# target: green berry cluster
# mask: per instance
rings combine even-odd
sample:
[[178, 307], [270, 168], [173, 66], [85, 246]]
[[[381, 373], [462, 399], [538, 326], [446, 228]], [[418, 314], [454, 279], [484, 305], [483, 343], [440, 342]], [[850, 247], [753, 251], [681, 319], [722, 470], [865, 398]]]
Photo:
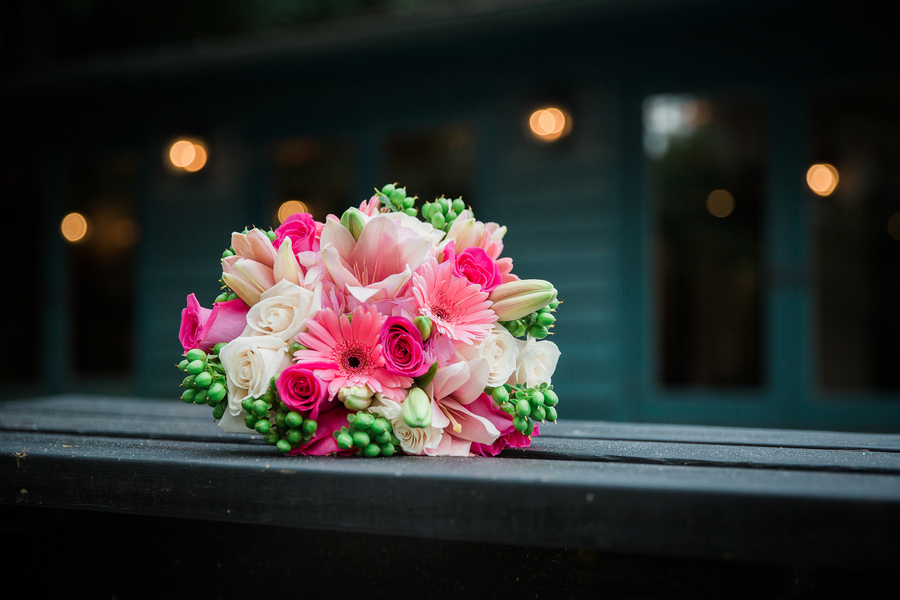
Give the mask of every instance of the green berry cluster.
[[407, 196], [406, 187], [398, 187], [395, 183], [385, 185], [380, 191], [376, 189], [376, 194], [384, 208], [382, 209], [391, 212], [403, 212], [408, 215], [413, 217], [417, 216], [418, 210], [415, 206], [416, 196]]
[[448, 232], [453, 222], [457, 217], [466, 207], [461, 197], [451, 200], [442, 196], [433, 202], [426, 202], [422, 208], [422, 215], [425, 221], [430, 223], [436, 229], [442, 230]]
[[218, 353], [226, 343], [220, 343], [215, 346], [209, 355], [198, 349], [189, 350], [177, 367], [186, 374], [181, 386], [185, 389], [181, 396], [182, 400], [187, 403], [206, 404], [213, 407], [213, 417], [218, 420], [223, 416], [227, 405], [227, 383], [224, 369], [218, 359]]
[[333, 434], [340, 449], [345, 450], [353, 449], [356, 454], [366, 457], [391, 456], [400, 451], [400, 441], [393, 432], [391, 422], [383, 417], [377, 417], [369, 413], [361, 411], [356, 413], [352, 413], [347, 417], [350, 427], [343, 427]]
[[553, 300], [550, 304], [522, 318], [511, 321], [501, 322], [500, 324], [506, 328], [514, 337], [522, 337], [527, 334], [536, 339], [542, 339], [546, 337], [550, 334], [550, 330], [554, 325], [556, 318], [553, 314], [561, 302], [557, 300]]
[[245, 425], [259, 433], [268, 444], [275, 445], [278, 451], [284, 454], [309, 441], [313, 438], [317, 429], [317, 422], [289, 408], [278, 397], [275, 378], [271, 378], [268, 391], [260, 397], [247, 397], [242, 400], [241, 405], [246, 412]]
[[513, 386], [507, 384], [493, 389], [491, 395], [495, 403], [505, 412], [512, 416], [514, 428], [525, 435], [531, 435], [534, 429], [534, 422], [555, 422], [557, 418], [556, 406], [559, 400], [551, 385], [543, 383], [536, 387], [526, 387], [520, 383]]

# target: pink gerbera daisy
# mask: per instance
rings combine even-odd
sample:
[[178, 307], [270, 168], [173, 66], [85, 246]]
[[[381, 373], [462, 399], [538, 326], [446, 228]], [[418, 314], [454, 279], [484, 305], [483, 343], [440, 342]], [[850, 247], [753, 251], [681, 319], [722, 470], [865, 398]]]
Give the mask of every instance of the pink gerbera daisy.
[[402, 400], [404, 396], [403, 389], [412, 386], [412, 380], [407, 377], [394, 375], [386, 371], [379, 337], [384, 318], [374, 306], [366, 310], [360, 306], [355, 309], [351, 315], [338, 316], [332, 309], [325, 308], [306, 321], [308, 331], [297, 335], [297, 340], [307, 348], [296, 352], [294, 356], [298, 363], [312, 369], [317, 377], [328, 383], [328, 392], [332, 397], [340, 388], [366, 385], [374, 391], [395, 400]]
[[434, 261], [428, 261], [413, 276], [412, 291], [417, 303], [417, 313], [430, 318], [435, 329], [440, 333], [457, 342], [472, 344], [486, 337], [492, 329], [492, 325], [497, 319], [496, 313], [490, 308], [492, 304], [488, 299], [488, 293], [482, 291], [479, 285], [470, 283], [465, 279], [455, 276], [449, 262], [439, 265]]

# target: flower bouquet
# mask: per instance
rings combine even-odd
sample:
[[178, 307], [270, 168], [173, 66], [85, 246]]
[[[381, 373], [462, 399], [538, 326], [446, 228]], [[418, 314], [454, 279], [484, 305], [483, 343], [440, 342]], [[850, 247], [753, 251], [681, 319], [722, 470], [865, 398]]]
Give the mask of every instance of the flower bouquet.
[[550, 381], [561, 352], [547, 337], [559, 302], [553, 285], [543, 280], [521, 280], [514, 274], [512, 260], [502, 255], [505, 227], [477, 221], [461, 199], [438, 198], [417, 208], [405, 189], [389, 183], [358, 207], [318, 222], [305, 213], [291, 215], [273, 232], [253, 228], [231, 234], [231, 246], [222, 254], [222, 290], [209, 310], [190, 293], [182, 316], [179, 336], [185, 355], [178, 368], [184, 372], [182, 401], [209, 406], [223, 431], [257, 434], [283, 454], [389, 456], [399, 453], [440, 456], [494, 456], [505, 448], [528, 446], [543, 422], [556, 420], [558, 398]]

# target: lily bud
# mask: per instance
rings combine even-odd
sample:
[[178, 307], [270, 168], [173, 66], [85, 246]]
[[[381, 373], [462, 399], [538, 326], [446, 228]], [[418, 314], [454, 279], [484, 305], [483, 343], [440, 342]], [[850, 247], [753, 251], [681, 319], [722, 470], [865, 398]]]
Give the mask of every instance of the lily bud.
[[337, 395], [339, 400], [343, 403], [347, 409], [355, 412], [366, 409], [371, 405], [374, 392], [366, 385], [360, 386], [344, 387], [340, 388]]
[[500, 321], [510, 321], [521, 318], [546, 306], [556, 299], [557, 291], [550, 282], [533, 279], [531, 280], [521, 280], [505, 283], [494, 289], [489, 298], [493, 303], [492, 307]]
[[430, 426], [432, 421], [432, 412], [431, 401], [424, 391], [417, 387], [412, 387], [402, 405], [401, 415], [405, 423], [412, 428], [422, 428]]
[[341, 224], [348, 230], [356, 241], [358, 241], [366, 222], [365, 218], [361, 212], [356, 208], [351, 207], [344, 212], [340, 220]]
[[418, 316], [413, 319], [413, 322], [420, 334], [423, 342], [427, 341], [429, 339], [432, 332], [432, 322], [428, 316]]

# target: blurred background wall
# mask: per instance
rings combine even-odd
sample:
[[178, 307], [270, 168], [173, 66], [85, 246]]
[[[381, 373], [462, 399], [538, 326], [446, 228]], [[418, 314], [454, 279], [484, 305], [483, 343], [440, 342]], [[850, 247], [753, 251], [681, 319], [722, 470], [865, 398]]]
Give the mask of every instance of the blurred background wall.
[[[645, 0], [249, 0], [121, 3], [108, 0], [6, 1], [0, 9], [3, 105], [0, 192], [12, 237], [3, 300], [11, 331], [3, 349], [3, 398], [62, 393], [94, 393], [178, 398], [179, 315], [190, 292], [208, 307], [218, 293], [219, 257], [235, 228], [277, 226], [279, 206], [298, 200], [318, 221], [368, 197], [374, 187], [396, 181], [424, 199], [462, 196], [481, 220], [507, 224], [506, 251], [520, 277], [552, 280], [563, 301], [553, 339], [564, 354], [553, 380], [568, 418], [900, 432], [900, 111], [900, 81], [893, 24], [873, 2]], [[191, 155], [175, 166], [169, 149], [184, 139]]]

